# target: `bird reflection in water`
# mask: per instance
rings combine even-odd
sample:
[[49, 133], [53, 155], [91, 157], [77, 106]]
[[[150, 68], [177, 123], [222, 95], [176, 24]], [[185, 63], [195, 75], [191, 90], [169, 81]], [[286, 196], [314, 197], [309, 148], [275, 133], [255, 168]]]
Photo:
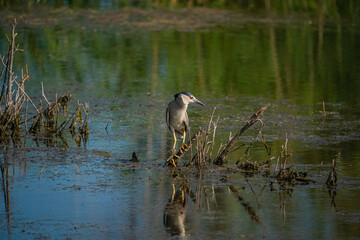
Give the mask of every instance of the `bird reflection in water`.
[[163, 221], [166, 232], [167, 232], [173, 236], [181, 236], [186, 237], [185, 221], [188, 205], [184, 190], [179, 190], [175, 191], [175, 187], [173, 184], [173, 191], [172, 195], [167, 204], [164, 212]]

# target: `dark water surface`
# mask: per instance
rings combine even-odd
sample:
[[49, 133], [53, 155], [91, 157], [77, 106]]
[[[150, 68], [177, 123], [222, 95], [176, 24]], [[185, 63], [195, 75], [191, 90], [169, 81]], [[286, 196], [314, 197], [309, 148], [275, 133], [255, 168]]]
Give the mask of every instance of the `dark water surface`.
[[[246, 23], [235, 28], [222, 28], [198, 29], [193, 31], [128, 29], [112, 27], [108, 29], [48, 27], [40, 28], [20, 28], [18, 37], [23, 53], [16, 54], [17, 66], [28, 65], [31, 78], [26, 87], [30, 96], [40, 96], [43, 81], [49, 100], [67, 90], [78, 100], [90, 103], [90, 134], [87, 144], [77, 144], [68, 133], [63, 140], [25, 137], [23, 147], [2, 146], [2, 194], [0, 198], [0, 239], [48, 238], [53, 239], [162, 239], [175, 235], [196, 239], [234, 239], [242, 237], [277, 239], [360, 239], [360, 211], [360, 142], [360, 97], [360, 33], [358, 25], [334, 23], [320, 24], [309, 22], [276, 24], [270, 22]], [[216, 147], [227, 139], [230, 131], [234, 134], [242, 127], [254, 112], [264, 105], [270, 103], [262, 118], [265, 126], [262, 132], [272, 151], [271, 156], [278, 157], [287, 132], [293, 162], [298, 170], [305, 171], [318, 183], [284, 188], [269, 184], [269, 179], [260, 175], [250, 176], [213, 166], [201, 171], [190, 168], [183, 168], [173, 172], [162, 164], [170, 153], [172, 139], [165, 122], [165, 108], [175, 92], [187, 90], [209, 106], [205, 109], [190, 105], [189, 114], [193, 130], [206, 126], [213, 108], [217, 107], [215, 117], [219, 116]], [[343, 155], [337, 166], [339, 183], [336, 189], [329, 190], [324, 184], [329, 173], [331, 161], [339, 151]], [[255, 143], [250, 153], [251, 161], [263, 162], [269, 158], [261, 143]], [[240, 142], [250, 142], [257, 133], [258, 125], [241, 137]], [[245, 149], [241, 149], [229, 155], [229, 163], [234, 165]], [[0, 40], [1, 54], [6, 52], [5, 29], [1, 29]], [[129, 163], [133, 150], [139, 155], [140, 163]], [[323, 100], [326, 105], [326, 118], [322, 117]], [[240, 198], [232, 191], [233, 187], [238, 191]], [[249, 210], [249, 206], [256, 214], [256, 219]], [[188, 189], [182, 195], [181, 189]]]

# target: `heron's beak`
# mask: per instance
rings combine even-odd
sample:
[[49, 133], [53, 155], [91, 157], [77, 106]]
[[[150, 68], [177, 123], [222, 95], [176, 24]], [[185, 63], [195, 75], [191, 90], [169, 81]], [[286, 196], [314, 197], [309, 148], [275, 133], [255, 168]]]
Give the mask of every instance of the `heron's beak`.
[[204, 107], [206, 107], [206, 105], [200, 101], [195, 98], [194, 99], [193, 101], [195, 101], [193, 102], [200, 105]]

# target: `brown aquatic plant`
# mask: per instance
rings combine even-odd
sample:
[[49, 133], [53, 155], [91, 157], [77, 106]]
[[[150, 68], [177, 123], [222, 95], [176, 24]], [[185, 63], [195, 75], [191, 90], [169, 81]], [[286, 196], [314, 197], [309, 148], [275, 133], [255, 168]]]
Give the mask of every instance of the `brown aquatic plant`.
[[[20, 112], [24, 102], [28, 97], [24, 89], [25, 85], [25, 81], [29, 79], [28, 71], [26, 66], [25, 73], [22, 69], [21, 79], [18, 83], [16, 79], [17, 77], [13, 71], [14, 57], [15, 53], [22, 50], [18, 48], [15, 44], [15, 39], [17, 35], [15, 32], [16, 20], [14, 20], [12, 27], [11, 36], [7, 37], [9, 45], [7, 56], [0, 56], [2, 65], [3, 67], [0, 76], [0, 80], [2, 80], [2, 86], [0, 96], [0, 137], [8, 136], [12, 135], [19, 135], [20, 125]], [[16, 85], [16, 89], [15, 90], [14, 85]]]
[[[27, 126], [27, 122], [34, 120], [28, 131], [32, 134], [36, 134], [41, 131], [41, 126], [44, 126], [44, 130], [48, 133], [56, 133], [61, 132], [61, 126], [58, 126], [58, 119], [61, 112], [65, 113], [67, 109], [67, 106], [72, 96], [68, 93], [66, 93], [58, 99], [56, 99], [55, 103], [50, 103], [52, 102], [47, 101], [48, 107], [39, 109], [37, 114], [29, 118], [25, 118], [25, 120], [21, 122], [21, 124], [25, 123]], [[44, 94], [43, 93], [43, 97], [46, 98]]]
[[[61, 134], [66, 127], [69, 127], [73, 137], [77, 132], [80, 133], [82, 139], [87, 139], [89, 122], [88, 118], [89, 112], [89, 106], [86, 104], [78, 103], [78, 107], [74, 113], [64, 121], [60, 122], [61, 115], [67, 115], [68, 110], [67, 106], [71, 98], [71, 94], [67, 93], [51, 102], [45, 95], [43, 83], [41, 85], [42, 99], [40, 107], [36, 106], [25, 90], [25, 84], [30, 78], [27, 66], [21, 70], [21, 79], [17, 81], [18, 76], [14, 72], [14, 56], [17, 51], [24, 51], [15, 44], [15, 39], [18, 34], [14, 31], [17, 23], [15, 18], [12, 25], [11, 36], [8, 37], [9, 47], [6, 56], [0, 56], [1, 63], [3, 67], [0, 76], [0, 80], [2, 80], [2, 84], [0, 96], [0, 140], [2, 141], [10, 136], [14, 139], [19, 139], [21, 126], [24, 125], [26, 133], [35, 135], [43, 130], [44, 135], [55, 134]], [[36, 112], [33, 116], [28, 118], [28, 103], [30, 102]], [[26, 105], [25, 111], [23, 108], [25, 101]], [[31, 124], [29, 128], [27, 124]], [[21, 143], [16, 143], [20, 145]]]
[[211, 158], [215, 141], [217, 125], [219, 118], [219, 116], [215, 122], [213, 119], [216, 108], [217, 107], [215, 107], [210, 117], [210, 118], [207, 129], [205, 130], [201, 130], [197, 136], [196, 134], [196, 153], [193, 158], [194, 161], [197, 166], [206, 166], [206, 162], [208, 162]]
[[[283, 145], [281, 147], [280, 158], [279, 156], [278, 161], [280, 161], [280, 167], [279, 171], [275, 177], [276, 177], [277, 182], [278, 182], [283, 185], [285, 184], [289, 184], [294, 185], [295, 183], [306, 184], [315, 183], [315, 181], [308, 178], [308, 176], [306, 172], [300, 172], [295, 168], [294, 164], [288, 167], [286, 166], [289, 162], [292, 155], [288, 150], [288, 134], [286, 134], [285, 137], [285, 141]], [[276, 171], [277, 169], [277, 165], [275, 170]]]
[[337, 176], [336, 167], [338, 162], [341, 157], [341, 153], [339, 152], [337, 156], [337, 157], [332, 160], [332, 168], [327, 179], [326, 184], [328, 186], [337, 186]]
[[238, 164], [238, 169], [243, 170], [241, 171], [252, 172], [258, 172], [262, 171], [265, 172], [269, 172], [270, 170], [271, 164], [271, 160], [274, 158], [271, 158], [266, 161], [257, 163], [257, 161], [253, 162], [247, 160], [239, 165]]

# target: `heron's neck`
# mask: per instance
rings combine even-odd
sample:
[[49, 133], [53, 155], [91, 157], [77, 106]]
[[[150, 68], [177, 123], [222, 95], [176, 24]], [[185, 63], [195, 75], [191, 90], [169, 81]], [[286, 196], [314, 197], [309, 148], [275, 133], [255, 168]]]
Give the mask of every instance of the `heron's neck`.
[[177, 98], [176, 101], [177, 105], [181, 108], [185, 109], [185, 111], [188, 107], [188, 103], [184, 103], [183, 99], [181, 98]]

